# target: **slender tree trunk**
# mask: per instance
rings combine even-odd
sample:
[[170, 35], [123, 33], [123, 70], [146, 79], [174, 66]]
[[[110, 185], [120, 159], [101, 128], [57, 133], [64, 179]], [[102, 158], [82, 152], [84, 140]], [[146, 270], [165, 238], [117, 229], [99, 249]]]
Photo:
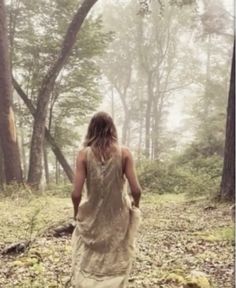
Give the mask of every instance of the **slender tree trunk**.
[[152, 138], [152, 157], [153, 159], [157, 159], [158, 158], [159, 150], [158, 144], [159, 132], [159, 118], [157, 106], [157, 101], [154, 101], [153, 108], [153, 121]]
[[48, 157], [47, 144], [45, 140], [44, 145], [44, 165], [45, 175], [46, 183], [48, 186], [50, 181], [49, 178], [49, 172], [48, 161]]
[[150, 139], [151, 133], [151, 111], [153, 100], [153, 96], [152, 77], [152, 72], [149, 72], [147, 81], [148, 81], [147, 87], [148, 91], [148, 96], [146, 109], [145, 122], [145, 153], [147, 158], [151, 157], [150, 156], [150, 149], [151, 143]]
[[[71, 182], [73, 182], [74, 174], [74, 173], [64, 156], [60, 148], [57, 144], [55, 140], [51, 135], [48, 129], [45, 126], [45, 137], [47, 141], [50, 145], [52, 150], [61, 166], [62, 166], [65, 172], [65, 173], [70, 181]], [[13, 85], [18, 94], [24, 102], [29, 110], [33, 117], [35, 117], [35, 114], [36, 110], [33, 105], [31, 101], [22, 89], [14, 78], [13, 79]]]
[[130, 120], [129, 111], [127, 107], [124, 107], [124, 113], [125, 113], [124, 117], [124, 121], [122, 129], [122, 143], [123, 145], [127, 145], [128, 140], [128, 136]]
[[140, 159], [142, 151], [143, 135], [144, 125], [143, 124], [143, 84], [142, 81], [140, 87], [138, 87], [137, 93], [139, 97], [139, 103], [138, 124], [139, 125], [138, 130], [138, 159]]
[[231, 70], [230, 85], [228, 101], [227, 113], [226, 128], [226, 134], [224, 156], [224, 162], [222, 179], [221, 183], [220, 198], [223, 200], [231, 200], [231, 201], [235, 199], [235, 141], [235, 41], [234, 46], [232, 62]]
[[97, 0], [84, 0], [80, 6], [68, 28], [67, 32], [63, 41], [61, 49], [57, 59], [55, 63], [51, 67], [42, 82], [42, 84], [38, 94], [37, 101], [37, 106], [34, 120], [33, 131], [31, 142], [30, 157], [30, 161], [28, 179], [28, 183], [37, 189], [39, 188], [40, 181], [42, 173], [42, 155], [44, 138], [44, 134], [47, 114], [47, 110], [50, 98], [50, 95], [53, 90], [55, 83], [57, 77], [64, 65], [67, 60], [74, 45], [76, 41], [76, 37], [81, 26], [90, 10]]
[[140, 159], [141, 154], [142, 150], [142, 142], [143, 136], [142, 138], [143, 134], [143, 120], [141, 115], [141, 119], [139, 121], [139, 132], [138, 147], [138, 158]]
[[59, 168], [57, 159], [55, 159], [55, 181], [58, 186], [59, 183]]
[[19, 149], [17, 141], [16, 130], [14, 118], [14, 113], [12, 107], [12, 89], [11, 76], [10, 59], [8, 46], [7, 31], [5, 4], [3, 0], [0, 0], [0, 68], [0, 110], [0, 136], [1, 144], [4, 160], [6, 183], [16, 182], [21, 183], [22, 181], [22, 175]]
[[23, 175], [24, 179], [26, 179], [28, 171], [28, 169], [26, 157], [26, 149], [25, 145], [26, 145], [24, 142], [24, 129], [20, 128], [21, 140], [21, 151], [22, 159], [23, 171]]
[[160, 87], [160, 80], [159, 69], [157, 69], [155, 78], [156, 80], [155, 94], [153, 96], [153, 120], [152, 139], [152, 159], [158, 159], [159, 153], [159, 133], [161, 116], [161, 112], [160, 107], [161, 103], [160, 98], [161, 98]]
[[5, 181], [4, 168], [4, 162], [2, 150], [0, 145], [0, 189], [3, 190]]
[[209, 95], [210, 91], [209, 86], [211, 75], [210, 76], [211, 69], [210, 71], [211, 65], [211, 44], [212, 46], [211, 39], [211, 35], [208, 36], [207, 49], [207, 58], [206, 75], [205, 89], [204, 96], [204, 100], [203, 117], [204, 121], [207, 121], [209, 114], [210, 99], [211, 95]]

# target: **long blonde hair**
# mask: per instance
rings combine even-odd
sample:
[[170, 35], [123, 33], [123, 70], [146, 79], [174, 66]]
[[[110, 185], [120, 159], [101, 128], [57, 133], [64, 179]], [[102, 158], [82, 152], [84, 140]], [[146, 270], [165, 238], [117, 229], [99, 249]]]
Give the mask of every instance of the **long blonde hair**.
[[104, 112], [97, 112], [91, 119], [88, 128], [84, 143], [84, 147], [86, 147], [90, 146], [94, 152], [97, 158], [102, 161], [110, 157], [115, 145], [118, 141], [117, 132], [115, 125], [112, 118], [108, 113]]

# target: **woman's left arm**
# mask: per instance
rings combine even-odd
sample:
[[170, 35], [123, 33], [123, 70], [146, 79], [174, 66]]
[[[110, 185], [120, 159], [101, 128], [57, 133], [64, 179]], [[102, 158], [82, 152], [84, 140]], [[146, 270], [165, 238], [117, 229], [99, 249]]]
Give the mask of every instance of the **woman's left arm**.
[[86, 159], [85, 154], [83, 150], [79, 151], [76, 161], [76, 165], [74, 183], [74, 188], [72, 193], [71, 196], [74, 208], [74, 220], [76, 220], [76, 218], [78, 211], [78, 207], [80, 203], [82, 196], [82, 191], [83, 187], [86, 177]]

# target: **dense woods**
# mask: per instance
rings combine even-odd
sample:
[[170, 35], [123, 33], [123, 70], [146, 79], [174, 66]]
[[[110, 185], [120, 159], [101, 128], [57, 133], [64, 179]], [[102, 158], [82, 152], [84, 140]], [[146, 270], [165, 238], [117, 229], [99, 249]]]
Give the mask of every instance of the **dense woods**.
[[[67, 178], [72, 183], [74, 159], [84, 135], [84, 126], [92, 112], [101, 108], [111, 113], [118, 125], [121, 144], [131, 146], [140, 164], [140, 169], [157, 170], [148, 182], [155, 186], [155, 174], [161, 173], [162, 167], [175, 174], [175, 178], [187, 182], [196, 177], [200, 179], [199, 168], [202, 172], [207, 164], [210, 171], [201, 176], [207, 178], [212, 172], [212, 179], [206, 179], [205, 186], [212, 186], [215, 194], [220, 193], [222, 198], [230, 198], [223, 192], [227, 177], [232, 178], [227, 159], [224, 163], [224, 175], [220, 186], [220, 179], [224, 155], [233, 155], [229, 147], [224, 151], [224, 139], [233, 138], [231, 126], [225, 130], [226, 114], [228, 94], [233, 95], [233, 82], [229, 85], [230, 74], [229, 70], [233, 46], [232, 17], [223, 4], [191, 1], [187, 2], [129, 1], [125, 3], [98, 3], [92, 14], [87, 15], [97, 1], [82, 1], [78, 7], [75, 1], [71, 0], [64, 4], [54, 1], [45, 4], [42, 0], [36, 3], [25, 1], [14, 1], [6, 5], [9, 26], [7, 39], [6, 20], [1, 29], [1, 45], [4, 68], [1, 72], [2, 102], [1, 124], [2, 162], [2, 185], [15, 180], [21, 183], [21, 160], [24, 182], [37, 190], [42, 182], [48, 184]], [[192, 175], [182, 175], [189, 164], [193, 169]], [[16, 114], [17, 131], [15, 132], [13, 114]], [[233, 108], [229, 97], [228, 115]], [[170, 170], [178, 163], [178, 167], [175, 172]], [[183, 183], [177, 183], [173, 186], [183, 187]], [[3, 2], [1, 11], [6, 17]], [[10, 83], [10, 73], [14, 76]], [[12, 98], [12, 88], [16, 89]], [[21, 158], [18, 154], [18, 141]], [[169, 191], [175, 187], [166, 187]], [[198, 157], [198, 168], [195, 162]], [[18, 164], [10, 167], [13, 162]], [[197, 191], [203, 188], [195, 187]]]
[[[82, 146], [89, 118], [97, 111], [103, 110], [111, 114], [118, 129], [119, 142], [132, 150], [137, 167], [137, 173], [148, 200], [143, 206], [152, 214], [153, 208], [149, 203], [161, 210], [162, 216], [175, 221], [169, 210], [169, 193], [178, 204], [178, 199], [202, 199], [206, 201], [221, 200], [222, 203], [212, 202], [204, 203], [203, 213], [213, 210], [209, 222], [209, 229], [218, 227], [214, 217], [220, 218], [222, 227], [228, 225], [226, 206], [218, 206], [225, 212], [221, 215], [214, 205], [227, 205], [235, 200], [235, 65], [233, 4], [229, 1], [197, 1], [129, 0], [109, 1], [87, 0], [75, 1], [16, 0], [8, 1], [0, 0], [0, 200], [7, 201], [9, 196], [24, 200], [28, 197], [68, 197], [72, 188], [76, 155]], [[164, 213], [155, 199], [164, 199], [168, 215]], [[200, 205], [189, 204], [198, 217]], [[191, 222], [190, 216], [188, 225], [197, 231], [202, 229]], [[190, 213], [187, 204], [183, 213]], [[181, 207], [176, 205], [177, 213], [181, 212]], [[63, 214], [64, 219], [68, 218], [68, 214]], [[67, 209], [61, 204], [62, 209]]]

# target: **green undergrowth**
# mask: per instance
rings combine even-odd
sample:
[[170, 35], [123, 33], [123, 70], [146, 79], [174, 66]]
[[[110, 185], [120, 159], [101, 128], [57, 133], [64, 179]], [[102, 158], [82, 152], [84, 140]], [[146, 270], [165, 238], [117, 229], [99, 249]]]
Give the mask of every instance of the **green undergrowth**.
[[235, 234], [234, 227], [232, 226], [229, 226], [225, 227], [221, 227], [213, 229], [209, 231], [207, 231], [195, 232], [194, 235], [201, 239], [209, 241], [234, 241], [234, 232]]
[[[142, 222], [137, 240], [137, 251], [129, 283], [129, 288], [150, 288], [154, 287], [175, 288], [232, 288], [234, 260], [233, 255], [234, 248], [233, 235], [233, 227], [229, 204], [213, 203], [201, 196], [189, 199], [185, 194], [174, 194], [166, 193], [161, 195], [144, 191], [140, 205], [142, 216]], [[72, 204], [70, 198], [59, 195], [51, 195], [51, 191], [47, 191], [42, 195], [36, 195], [31, 194], [25, 197], [0, 197], [0, 249], [12, 243], [22, 240], [36, 239], [28, 251], [22, 254], [5, 256], [0, 256], [0, 287], [9, 288], [32, 288], [53, 287], [62, 288], [71, 286], [66, 286], [70, 278], [71, 260], [71, 237], [56, 238], [40, 236], [41, 231], [59, 222], [71, 217], [73, 213]]]
[[72, 206], [71, 202], [69, 198], [65, 198], [49, 196], [46, 195], [42, 196], [32, 196], [25, 198], [11, 197], [7, 198], [3, 198], [0, 202], [0, 209], [1, 213], [0, 222], [0, 244], [13, 242], [18, 240], [25, 239], [27, 240], [35, 236], [47, 227], [52, 225], [60, 221], [65, 220], [65, 218], [72, 217]]

